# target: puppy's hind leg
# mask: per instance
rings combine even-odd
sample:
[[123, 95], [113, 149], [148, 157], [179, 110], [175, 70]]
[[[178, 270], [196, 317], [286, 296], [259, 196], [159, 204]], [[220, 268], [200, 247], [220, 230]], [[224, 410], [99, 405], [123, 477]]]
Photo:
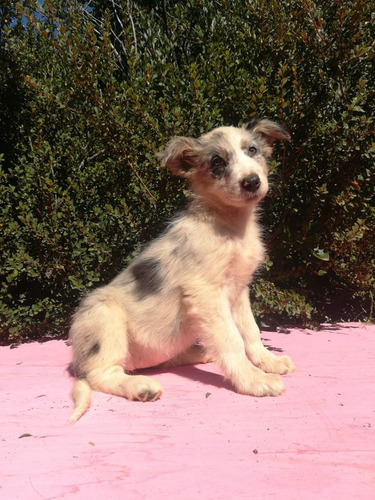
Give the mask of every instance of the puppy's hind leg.
[[162, 392], [160, 383], [148, 377], [127, 375], [123, 370], [128, 356], [128, 339], [127, 335], [128, 321], [123, 305], [117, 295], [117, 290], [107, 286], [92, 293], [85, 299], [74, 318], [70, 334], [73, 347], [73, 356], [72, 371], [77, 377], [73, 387], [72, 395], [74, 402], [74, 409], [69, 421], [73, 423], [85, 412], [90, 404], [91, 394], [91, 389], [110, 394], [121, 396], [130, 400], [153, 401], [159, 398]]
[[158, 381], [149, 377], [143, 376], [133, 376], [125, 374], [121, 366], [114, 366], [106, 370], [96, 370], [91, 372], [84, 378], [75, 379], [71, 394], [74, 404], [73, 410], [68, 421], [69, 424], [73, 424], [79, 420], [89, 407], [91, 402], [91, 389], [106, 393], [124, 397], [130, 400], [138, 400], [143, 402], [152, 401], [159, 399], [162, 393], [162, 387]]
[[129, 400], [152, 401], [159, 399], [162, 393], [162, 387], [158, 381], [148, 376], [136, 375], [130, 375], [124, 372], [123, 368], [117, 364], [106, 369], [96, 369], [87, 374], [86, 378], [91, 388], [98, 391], [123, 397]]

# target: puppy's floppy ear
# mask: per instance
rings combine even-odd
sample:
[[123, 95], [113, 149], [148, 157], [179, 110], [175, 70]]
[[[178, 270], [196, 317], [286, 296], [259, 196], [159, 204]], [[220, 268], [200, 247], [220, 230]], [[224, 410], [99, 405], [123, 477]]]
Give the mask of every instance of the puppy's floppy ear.
[[174, 174], [185, 178], [189, 178], [197, 166], [197, 163], [200, 143], [198, 139], [187, 137], [175, 137], [166, 145], [165, 149], [158, 153], [157, 156], [161, 160], [162, 164], [168, 166]]
[[290, 140], [291, 138], [290, 134], [287, 132], [283, 126], [277, 123], [267, 119], [257, 120], [256, 119], [245, 125], [245, 128], [253, 133], [261, 135], [266, 141], [269, 147], [271, 148], [270, 153], [271, 154], [275, 140]]

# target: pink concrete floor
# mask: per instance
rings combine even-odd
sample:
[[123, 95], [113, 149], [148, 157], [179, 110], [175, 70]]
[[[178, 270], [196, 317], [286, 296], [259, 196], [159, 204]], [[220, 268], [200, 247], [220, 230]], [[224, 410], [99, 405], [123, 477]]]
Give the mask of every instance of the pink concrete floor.
[[375, 326], [344, 324], [316, 332], [294, 329], [285, 333], [263, 332], [264, 343], [275, 351], [289, 353], [297, 364], [297, 372], [284, 378], [287, 393], [279, 398], [254, 398], [236, 394], [213, 364], [179, 368], [168, 371], [148, 370], [165, 386], [162, 399], [154, 403], [136, 403], [94, 392], [91, 408], [75, 426], [65, 426], [72, 405], [69, 396], [71, 381], [65, 370], [70, 358], [70, 348], [62, 341], [26, 344], [14, 349], [0, 347], [1, 420], [0, 435], [0, 498], [5, 500], [76, 499], [236, 499], [375, 499]]

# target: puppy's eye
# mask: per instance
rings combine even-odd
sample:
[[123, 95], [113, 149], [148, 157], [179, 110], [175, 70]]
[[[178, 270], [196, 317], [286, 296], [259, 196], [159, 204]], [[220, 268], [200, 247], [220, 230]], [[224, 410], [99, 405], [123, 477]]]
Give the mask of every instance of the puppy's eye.
[[215, 168], [216, 167], [225, 167], [226, 165], [224, 159], [217, 155], [215, 155], [211, 160], [211, 167]]
[[248, 148], [248, 152], [250, 156], [252, 156], [256, 155], [257, 151], [257, 148], [255, 146], [251, 146]]
[[215, 178], [220, 179], [225, 175], [226, 167], [226, 163], [224, 159], [217, 155], [216, 155], [214, 156], [213, 156], [210, 163], [212, 176]]

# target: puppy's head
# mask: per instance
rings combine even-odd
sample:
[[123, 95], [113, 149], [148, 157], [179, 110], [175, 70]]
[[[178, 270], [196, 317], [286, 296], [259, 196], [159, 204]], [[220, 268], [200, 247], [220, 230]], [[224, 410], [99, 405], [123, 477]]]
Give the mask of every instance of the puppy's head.
[[267, 170], [267, 161], [272, 153], [275, 139], [290, 140], [290, 136], [280, 124], [267, 120], [260, 120], [249, 123], [240, 128], [232, 127], [219, 127], [197, 139], [185, 137], [175, 137], [158, 156], [164, 165], [168, 166], [174, 174], [188, 179], [194, 192], [217, 203], [233, 206], [242, 206], [257, 202], [265, 196], [268, 190]]

